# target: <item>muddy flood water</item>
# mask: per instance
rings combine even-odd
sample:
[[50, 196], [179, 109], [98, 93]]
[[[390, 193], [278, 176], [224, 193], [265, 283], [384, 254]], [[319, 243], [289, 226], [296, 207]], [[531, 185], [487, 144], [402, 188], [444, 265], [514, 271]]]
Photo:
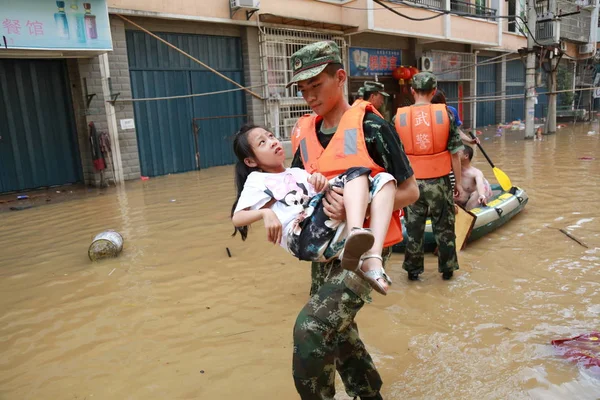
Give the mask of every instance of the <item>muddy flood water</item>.
[[[309, 263], [298, 262], [280, 248], [267, 244], [261, 223], [254, 225], [247, 242], [232, 237], [229, 213], [234, 193], [231, 166], [128, 183], [121, 188], [110, 188], [100, 195], [0, 214], [0, 399], [298, 399], [291, 376], [292, 328], [296, 316], [307, 299], [310, 283]], [[383, 396], [388, 399], [600, 399], [600, 370], [583, 368], [557, 355], [549, 341], [600, 329], [600, 135], [587, 133], [599, 130], [598, 124], [584, 124], [574, 129], [567, 127], [541, 141], [522, 141], [523, 131], [485, 132], [481, 142], [491, 158], [531, 198], [524, 211], [505, 226], [470, 245], [458, 255], [461, 269], [449, 283], [437, 274], [436, 261], [430, 254], [421, 282], [408, 282], [401, 266], [403, 254], [395, 254], [387, 271], [395, 282], [387, 298], [375, 294], [373, 303], [364, 307], [357, 317], [362, 336], [384, 379]], [[125, 238], [125, 249], [119, 258], [92, 264], [86, 251], [94, 235], [109, 228], [118, 230]], [[492, 169], [478, 152], [474, 161], [494, 183]], [[561, 227], [590, 246], [586, 249], [558, 231]], [[348, 399], [338, 378], [337, 399]]]

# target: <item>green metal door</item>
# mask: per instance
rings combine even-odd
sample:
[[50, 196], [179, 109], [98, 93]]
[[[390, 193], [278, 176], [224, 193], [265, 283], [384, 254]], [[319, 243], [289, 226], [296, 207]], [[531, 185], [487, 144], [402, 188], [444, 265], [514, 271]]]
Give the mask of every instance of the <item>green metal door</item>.
[[[235, 162], [230, 138], [245, 120], [246, 106], [244, 92], [238, 90], [215, 95], [168, 100], [134, 102], [134, 109], [142, 175], [155, 176], [189, 171], [199, 168], [230, 164]], [[195, 94], [236, 89], [237, 87], [143, 32], [127, 30], [126, 35], [133, 98], [163, 97]], [[243, 70], [241, 44], [240, 38], [216, 36], [164, 33], [159, 32], [159, 36], [200, 60], [243, 86]], [[198, 166], [196, 159], [197, 151], [199, 155]]]
[[26, 60], [0, 59], [0, 193], [79, 182], [82, 178], [81, 164], [79, 155], [65, 60]]

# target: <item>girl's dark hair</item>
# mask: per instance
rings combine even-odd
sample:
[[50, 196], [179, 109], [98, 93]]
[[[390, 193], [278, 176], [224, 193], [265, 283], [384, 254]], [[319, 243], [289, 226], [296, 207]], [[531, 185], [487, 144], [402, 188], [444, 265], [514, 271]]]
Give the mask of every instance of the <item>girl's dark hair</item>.
[[444, 91], [438, 88], [436, 92], [431, 101], [432, 104], [446, 104], [447, 101], [445, 95]]
[[[237, 193], [236, 199], [231, 210], [231, 218], [233, 215], [246, 181], [251, 172], [260, 170], [258, 167], [250, 167], [245, 164], [244, 160], [249, 157], [254, 157], [252, 147], [248, 141], [248, 133], [252, 130], [261, 126], [250, 124], [245, 124], [235, 134], [233, 142], [233, 149], [234, 153], [238, 159], [235, 166], [235, 182]], [[246, 240], [248, 233], [248, 226], [242, 226], [237, 228], [236, 226], [232, 236], [234, 236], [239, 232], [241, 236], [242, 240]]]

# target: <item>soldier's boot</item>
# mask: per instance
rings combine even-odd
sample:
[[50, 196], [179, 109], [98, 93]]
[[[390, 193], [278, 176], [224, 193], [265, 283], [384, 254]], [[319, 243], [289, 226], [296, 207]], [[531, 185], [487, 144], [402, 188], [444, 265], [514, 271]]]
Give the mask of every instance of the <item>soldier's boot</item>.
[[450, 280], [453, 276], [453, 270], [449, 270], [451, 271], [444, 271], [442, 274], [443, 281], [444, 280]]
[[408, 280], [412, 281], [416, 281], [419, 280], [419, 275], [421, 275], [417, 272], [408, 272]]
[[359, 400], [357, 399], [364, 400], [383, 400], [383, 398], [380, 393], [379, 393], [374, 396], [370, 396], [366, 397], [365, 396], [355, 397], [354, 400]]

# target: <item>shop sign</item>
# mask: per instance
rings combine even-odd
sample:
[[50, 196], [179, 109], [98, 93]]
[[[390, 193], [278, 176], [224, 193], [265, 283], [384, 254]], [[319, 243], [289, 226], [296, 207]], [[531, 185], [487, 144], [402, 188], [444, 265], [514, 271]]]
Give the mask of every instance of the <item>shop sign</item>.
[[112, 50], [112, 44], [106, 0], [64, 1], [32, 0], [5, 0], [0, 8], [0, 48], [9, 49], [64, 50]]
[[401, 50], [375, 49], [370, 48], [350, 47], [350, 76], [379, 76], [392, 75], [393, 70], [401, 65]]

